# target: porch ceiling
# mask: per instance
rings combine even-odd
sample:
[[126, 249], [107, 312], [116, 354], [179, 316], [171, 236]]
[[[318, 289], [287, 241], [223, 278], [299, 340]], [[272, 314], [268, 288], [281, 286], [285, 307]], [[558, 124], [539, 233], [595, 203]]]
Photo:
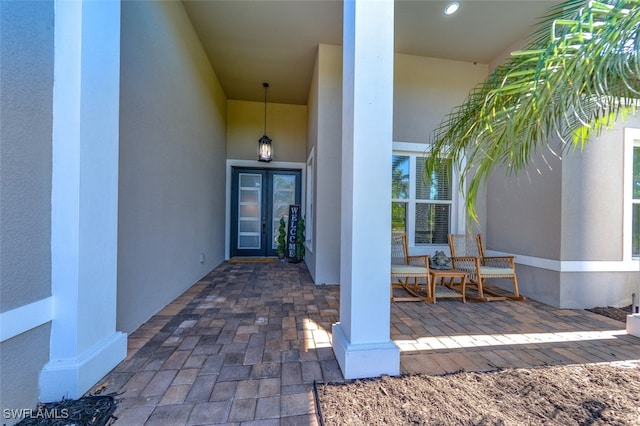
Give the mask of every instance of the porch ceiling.
[[[269, 102], [305, 105], [307, 101], [317, 45], [321, 43], [342, 45], [342, 0], [303, 0], [287, 1], [265, 0], [182, 0], [195, 29], [207, 53], [228, 98], [235, 100], [262, 101], [264, 94], [261, 82], [270, 82]], [[532, 27], [549, 7], [561, 1], [553, 0], [461, 0], [461, 7], [457, 14], [447, 17], [442, 12], [447, 1], [433, 0], [395, 0], [395, 49], [397, 53], [481, 63], [490, 63], [523, 37], [532, 32]]]

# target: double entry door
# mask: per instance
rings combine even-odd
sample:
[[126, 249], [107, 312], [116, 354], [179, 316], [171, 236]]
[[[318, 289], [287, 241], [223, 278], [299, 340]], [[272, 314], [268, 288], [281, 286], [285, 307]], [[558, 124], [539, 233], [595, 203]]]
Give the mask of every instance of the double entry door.
[[301, 203], [301, 170], [261, 169], [233, 167], [232, 172], [231, 217], [231, 243], [230, 252], [231, 256], [274, 256], [276, 252], [279, 223], [282, 216], [288, 222], [289, 205]]

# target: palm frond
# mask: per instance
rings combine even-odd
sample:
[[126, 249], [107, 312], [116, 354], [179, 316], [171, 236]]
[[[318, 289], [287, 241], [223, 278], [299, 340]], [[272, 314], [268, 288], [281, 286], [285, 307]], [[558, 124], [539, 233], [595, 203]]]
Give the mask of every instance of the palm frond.
[[[465, 102], [446, 116], [432, 134], [426, 168], [428, 173], [437, 169], [441, 159], [450, 158], [461, 170], [461, 187], [465, 194], [469, 218], [476, 219], [475, 201], [482, 186], [496, 167], [503, 167], [508, 174], [520, 172], [545, 149], [559, 156], [567, 149], [582, 148], [592, 134], [598, 133], [614, 119], [625, 114], [628, 109], [636, 106], [640, 97], [640, 68], [638, 63], [640, 19], [640, 0], [568, 0], [553, 8], [542, 18], [526, 49], [513, 53], [510, 59], [496, 68], [486, 80], [471, 90]], [[558, 140], [560, 147], [559, 153], [554, 147]], [[465, 176], [468, 187], [464, 188]]]

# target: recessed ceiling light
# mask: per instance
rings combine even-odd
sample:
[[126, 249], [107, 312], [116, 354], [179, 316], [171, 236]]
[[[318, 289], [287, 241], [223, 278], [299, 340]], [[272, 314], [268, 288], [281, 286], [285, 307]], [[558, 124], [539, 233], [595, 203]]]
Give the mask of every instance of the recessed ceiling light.
[[444, 11], [445, 15], [451, 15], [455, 13], [459, 8], [460, 7], [460, 3], [456, 1], [454, 2], [452, 2], [447, 5]]

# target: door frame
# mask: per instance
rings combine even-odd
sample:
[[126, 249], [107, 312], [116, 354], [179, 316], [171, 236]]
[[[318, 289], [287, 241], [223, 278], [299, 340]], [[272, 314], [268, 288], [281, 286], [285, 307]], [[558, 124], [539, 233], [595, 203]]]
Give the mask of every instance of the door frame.
[[259, 162], [256, 160], [248, 160], [226, 159], [226, 166], [225, 221], [225, 260], [230, 260], [231, 230], [231, 199], [232, 171], [233, 167], [260, 169], [287, 169], [300, 171], [301, 175], [301, 206], [303, 218], [305, 213], [306, 199], [306, 162], [282, 162], [274, 161], [267, 163]]

